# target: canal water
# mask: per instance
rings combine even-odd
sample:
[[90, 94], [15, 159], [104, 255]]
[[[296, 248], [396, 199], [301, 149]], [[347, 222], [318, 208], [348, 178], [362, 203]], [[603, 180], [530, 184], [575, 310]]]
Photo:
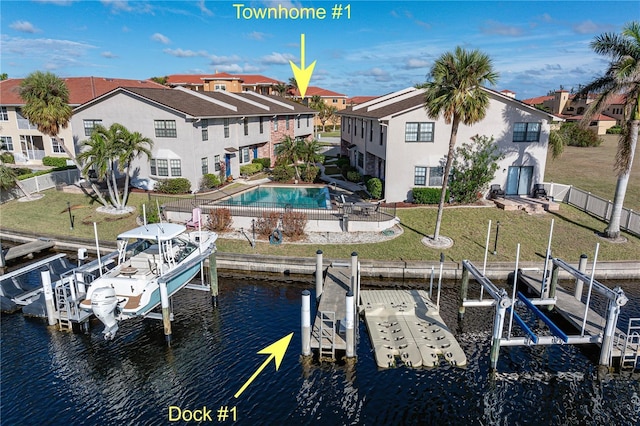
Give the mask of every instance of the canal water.
[[[352, 425], [502, 425], [535, 424], [544, 425], [635, 425], [640, 423], [640, 386], [637, 373], [617, 373], [599, 377], [597, 368], [598, 348], [570, 346], [501, 348], [497, 374], [490, 372], [489, 357], [492, 309], [470, 308], [463, 322], [458, 324], [455, 284], [446, 284], [441, 297], [441, 313], [468, 357], [468, 366], [462, 369], [445, 365], [429, 369], [396, 368], [378, 371], [364, 324], [360, 322], [356, 365], [301, 364], [300, 326], [301, 290], [314, 287], [312, 282], [286, 282], [267, 279], [220, 277], [219, 308], [212, 308], [209, 293], [186, 290], [174, 298], [173, 346], [167, 348], [160, 320], [130, 320], [122, 323], [114, 341], [103, 341], [101, 324], [94, 321], [89, 334], [72, 334], [47, 327], [44, 320], [26, 318], [19, 314], [1, 316], [1, 369], [0, 420], [2, 425], [158, 425], [169, 424]], [[293, 331], [294, 335], [278, 372], [271, 361], [237, 399], [235, 395], [268, 357], [257, 352]], [[640, 317], [640, 292], [636, 283], [624, 289], [630, 298], [619, 328], [625, 328], [629, 317]], [[201, 422], [173, 421], [178, 418], [197, 419], [206, 414]]]

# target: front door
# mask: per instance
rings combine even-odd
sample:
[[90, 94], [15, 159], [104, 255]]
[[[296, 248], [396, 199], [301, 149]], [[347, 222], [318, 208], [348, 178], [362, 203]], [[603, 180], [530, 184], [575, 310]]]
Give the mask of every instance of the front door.
[[509, 166], [506, 188], [506, 195], [528, 195], [531, 189], [533, 174], [533, 166]]
[[229, 177], [232, 173], [231, 172], [231, 154], [225, 154], [225, 177]]

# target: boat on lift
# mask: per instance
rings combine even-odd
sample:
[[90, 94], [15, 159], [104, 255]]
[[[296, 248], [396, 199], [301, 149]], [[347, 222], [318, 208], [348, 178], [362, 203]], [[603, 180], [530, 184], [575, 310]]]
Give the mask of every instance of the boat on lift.
[[185, 225], [172, 223], [158, 223], [141, 226], [118, 235], [117, 240], [117, 265], [98, 277], [87, 286], [85, 299], [79, 304], [81, 309], [92, 312], [105, 326], [103, 333], [106, 340], [113, 339], [118, 329], [118, 322], [128, 319], [147, 316], [161, 304], [161, 293], [166, 288], [168, 298], [187, 285], [201, 270], [202, 264], [216, 249], [215, 243], [218, 235], [214, 232], [199, 230], [189, 232]]

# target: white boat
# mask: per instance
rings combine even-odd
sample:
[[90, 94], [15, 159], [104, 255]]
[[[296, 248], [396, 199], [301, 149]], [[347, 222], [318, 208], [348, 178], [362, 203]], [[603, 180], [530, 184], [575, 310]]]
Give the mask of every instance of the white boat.
[[208, 231], [188, 231], [184, 225], [169, 223], [161, 223], [142, 226], [123, 233], [118, 236], [117, 265], [112, 269], [104, 273], [89, 284], [85, 298], [80, 304], [80, 308], [94, 313], [105, 326], [104, 335], [105, 339], [113, 339], [118, 329], [118, 322], [127, 319], [147, 316], [155, 308], [161, 304], [161, 287], [166, 287], [169, 298], [189, 283], [201, 271], [201, 263], [215, 251], [216, 233]]

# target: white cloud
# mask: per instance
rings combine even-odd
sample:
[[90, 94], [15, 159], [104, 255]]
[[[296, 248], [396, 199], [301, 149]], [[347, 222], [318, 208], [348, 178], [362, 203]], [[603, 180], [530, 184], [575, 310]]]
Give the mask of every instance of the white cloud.
[[10, 28], [11, 28], [17, 31], [28, 33], [34, 33], [42, 31], [32, 25], [34, 24], [27, 21], [17, 21], [10, 24]]
[[236, 55], [228, 56], [222, 56], [210, 55], [209, 57], [211, 61], [211, 65], [215, 66], [218, 65], [222, 65], [229, 64], [240, 61], [241, 59], [240, 57]]
[[248, 37], [247, 38], [255, 40], [260, 41], [264, 40], [267, 36], [267, 34], [265, 33], [254, 31], [246, 35]]
[[586, 20], [578, 24], [573, 25], [572, 28], [576, 33], [581, 34], [594, 34], [598, 33], [612, 30], [614, 28], [610, 25], [604, 24], [597, 24], [590, 20]]
[[414, 58], [410, 58], [405, 61], [405, 65], [404, 68], [407, 69], [425, 68], [428, 67], [430, 62], [426, 60], [418, 59]]
[[101, 53], [101, 56], [105, 58], [110, 59], [117, 58], [118, 56], [113, 53], [109, 51], [105, 51]]
[[116, 13], [121, 11], [126, 12], [132, 11], [133, 9], [126, 0], [101, 0], [101, 3], [105, 6], [111, 8], [112, 12]]
[[273, 52], [272, 54], [261, 57], [261, 62], [265, 64], [289, 64], [289, 61], [294, 61], [296, 60], [295, 56], [288, 53], [281, 53]]
[[378, 67], [375, 67], [368, 70], [358, 72], [357, 74], [367, 77], [373, 78], [374, 81], [379, 82], [386, 82], [391, 81], [391, 77], [388, 72]]
[[44, 38], [29, 39], [16, 37], [8, 37], [3, 35], [0, 40], [0, 49], [3, 53], [3, 61], [10, 63], [14, 62], [18, 63], [22, 62], [27, 58], [32, 61], [35, 57], [37, 59], [34, 63], [34, 68], [44, 67], [48, 69], [57, 69], [75, 67], [86, 64], [83, 59], [87, 57], [90, 50], [95, 49], [94, 45], [67, 40]]
[[201, 12], [204, 14], [208, 16], [213, 16], [213, 12], [212, 12], [207, 8], [205, 4], [205, 0], [201, 0], [198, 2], [198, 6]]
[[151, 40], [159, 42], [163, 44], [169, 44], [170, 42], [169, 38], [159, 33], [156, 33], [151, 36]]
[[507, 25], [501, 23], [493, 20], [489, 20], [481, 27], [481, 31], [486, 34], [492, 35], [515, 36], [521, 36], [523, 33], [521, 28], [515, 26]]
[[208, 55], [206, 51], [200, 51], [184, 50], [180, 48], [176, 49], [164, 49], [163, 52], [176, 57], [207, 57]]
[[34, 0], [38, 3], [51, 4], [62, 6], [68, 6], [77, 1], [79, 0]]

